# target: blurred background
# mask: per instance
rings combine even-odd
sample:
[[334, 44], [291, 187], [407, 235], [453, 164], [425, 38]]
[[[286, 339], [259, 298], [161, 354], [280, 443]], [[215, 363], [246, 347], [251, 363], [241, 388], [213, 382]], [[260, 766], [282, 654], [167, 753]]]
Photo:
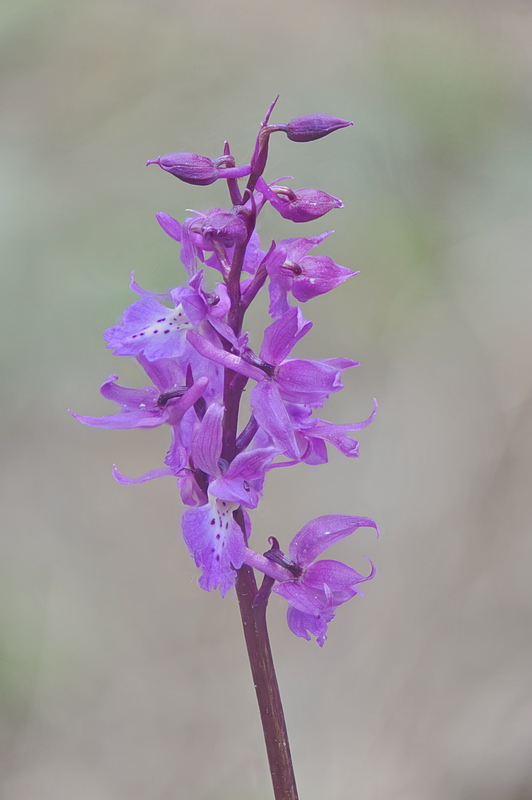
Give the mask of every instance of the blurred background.
[[[528, 800], [532, 798], [531, 489], [532, 379], [530, 374], [532, 201], [531, 114], [532, 6], [520, 0], [375, 0], [123, 1], [4, 0], [0, 8], [2, 341], [2, 530], [0, 544], [0, 797], [6, 800], [267, 800], [272, 794], [235, 597], [203, 593], [179, 533], [180, 500], [171, 479], [125, 488], [111, 480], [112, 463], [131, 476], [160, 465], [168, 431], [101, 431], [81, 427], [65, 411], [99, 415], [112, 411], [97, 389], [115, 371], [125, 385], [143, 385], [134, 363], [111, 356], [100, 336], [134, 299], [127, 287], [131, 268], [142, 285], [156, 292], [183, 282], [177, 246], [160, 231], [153, 215], [161, 209], [183, 220], [187, 209], [226, 204], [224, 186], [189, 187], [143, 162], [168, 151], [188, 150], [215, 157], [228, 137], [239, 162], [247, 162], [259, 121], [278, 92], [274, 122], [317, 111], [355, 120], [355, 126], [314, 143], [298, 145], [274, 136], [267, 176], [294, 175], [294, 186], [316, 186], [344, 199], [345, 208], [305, 228], [306, 235], [336, 229], [320, 250], [362, 274], [303, 309], [316, 325], [297, 352], [307, 357], [352, 356], [361, 362], [323, 415], [338, 422], [364, 419], [375, 395], [381, 408], [373, 425], [361, 433], [361, 459], [352, 462], [332, 452], [328, 466], [276, 471], [268, 477], [264, 502], [253, 515], [255, 548], [263, 550], [273, 530], [285, 544], [308, 519], [326, 513], [361, 514], [378, 519], [383, 537], [362, 530], [330, 553], [364, 571], [368, 554], [379, 568], [364, 597], [340, 609], [323, 650], [288, 633], [280, 597], [271, 602], [270, 627], [302, 800]], [[301, 235], [304, 230], [265, 212], [263, 240]]]

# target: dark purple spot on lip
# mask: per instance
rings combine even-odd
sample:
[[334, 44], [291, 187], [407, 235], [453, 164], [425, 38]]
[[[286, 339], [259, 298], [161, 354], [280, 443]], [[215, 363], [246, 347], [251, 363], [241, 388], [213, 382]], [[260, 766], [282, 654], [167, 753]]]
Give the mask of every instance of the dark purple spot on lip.
[[220, 556], [218, 555], [216, 555], [216, 561], [219, 561], [220, 560]]
[[133, 333], [132, 338], [137, 338], [137, 334], [134, 334]]
[[226, 530], [228, 529], [229, 525], [229, 524], [227, 521], [225, 526]]
[[153, 334], [157, 334], [158, 333], [158, 329], [154, 329], [156, 330], [153, 330]]
[[144, 336], [145, 334], [146, 333], [143, 332], [139, 333], [139, 336]]
[[170, 331], [171, 330], [167, 329], [163, 331], [164, 334], [168, 334]]
[[220, 534], [217, 534], [216, 537], [216, 539], [220, 539]]
[[213, 519], [215, 518], [211, 519], [210, 524], [213, 525], [215, 524], [215, 519]]
[[159, 318], [161, 319], [157, 319], [156, 322], [159, 323], [165, 321], [165, 318]]

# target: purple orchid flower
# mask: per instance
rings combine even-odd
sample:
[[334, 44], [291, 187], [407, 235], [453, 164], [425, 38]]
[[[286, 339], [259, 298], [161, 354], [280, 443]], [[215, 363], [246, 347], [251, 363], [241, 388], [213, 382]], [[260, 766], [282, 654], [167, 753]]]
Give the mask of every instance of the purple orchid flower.
[[318, 245], [334, 231], [329, 231], [318, 236], [306, 238], [293, 238], [280, 241], [271, 255], [266, 261], [267, 270], [270, 277], [270, 314], [277, 319], [290, 308], [287, 299], [288, 292], [292, 293], [296, 300], [304, 302], [330, 291], [357, 273], [334, 262], [328, 256], [307, 256], [308, 251]]
[[279, 452], [272, 447], [241, 452], [229, 465], [221, 460], [223, 432], [222, 428], [224, 409], [219, 403], [211, 403], [197, 430], [191, 445], [191, 459], [195, 468], [201, 470], [208, 478], [207, 502], [184, 513], [182, 520], [182, 529], [185, 542], [196, 564], [203, 571], [200, 580], [201, 587], [209, 590], [219, 587], [223, 597], [233, 584], [237, 570], [242, 565], [246, 548], [242, 530], [233, 517], [241, 505], [252, 509], [258, 505], [267, 466]]
[[172, 427], [172, 442], [166, 457], [168, 467], [152, 471], [136, 479], [125, 478], [114, 466], [113, 471], [114, 476], [119, 482], [127, 484], [137, 483], [165, 475], [176, 474], [186, 465], [186, 449], [183, 445], [180, 428], [180, 424], [184, 416], [204, 395], [209, 378], [201, 377], [189, 387], [183, 384], [183, 376], [177, 362], [169, 360], [160, 360], [154, 364], [138, 358], [156, 385], [136, 389], [119, 386], [116, 382], [118, 375], [110, 376], [102, 385], [100, 391], [102, 396], [118, 404], [121, 409], [120, 413], [96, 417], [81, 415], [68, 411], [71, 415], [83, 424], [93, 427], [115, 429], [151, 428], [166, 424]]
[[257, 184], [257, 188], [270, 203], [280, 214], [284, 218], [293, 222], [300, 223], [308, 222], [319, 218], [336, 208], [343, 208], [343, 201], [323, 191], [311, 188], [303, 188], [295, 190], [288, 187], [275, 184], [268, 185], [261, 177]]
[[307, 406], [291, 404], [286, 407], [291, 420], [301, 455], [300, 460], [310, 465], [328, 463], [328, 457], [326, 444], [329, 443], [336, 447], [344, 456], [352, 458], [359, 456], [359, 443], [349, 437], [346, 433], [360, 430], [368, 426], [375, 418], [378, 408], [376, 400], [374, 399], [372, 412], [368, 418], [359, 423], [337, 424], [312, 416], [312, 409]]
[[[144, 355], [151, 362], [159, 359], [178, 358], [183, 355], [187, 347], [186, 332], [196, 326], [209, 317], [218, 318], [225, 316], [230, 305], [226, 287], [220, 283], [213, 293], [207, 293], [202, 286], [203, 274], [199, 272], [192, 277], [187, 286], [174, 289], [163, 295], [150, 293], [140, 287], [132, 277], [130, 287], [142, 298], [128, 307], [123, 315], [121, 324], [112, 327], [105, 331], [104, 337], [108, 343], [108, 348], [113, 349], [115, 355], [128, 356]], [[162, 298], [173, 304], [171, 308], [161, 303]]]
[[342, 562], [329, 559], [314, 561], [319, 555], [331, 546], [362, 527], [372, 527], [378, 532], [377, 524], [371, 518], [341, 515], [329, 515], [316, 518], [305, 525], [295, 536], [289, 546], [288, 559], [275, 549], [266, 555], [286, 567], [294, 575], [290, 579], [278, 582], [272, 590], [286, 599], [289, 604], [287, 619], [290, 630], [297, 636], [310, 640], [312, 633], [320, 647], [325, 643], [328, 624], [332, 621], [339, 606], [359, 593], [358, 584], [373, 578], [375, 573], [373, 563], [369, 575], [365, 576]]
[[355, 361], [345, 358], [338, 358], [315, 361], [286, 358], [293, 347], [312, 328], [312, 323], [304, 319], [301, 309], [294, 307], [273, 323], [266, 329], [259, 359], [246, 349], [240, 357], [212, 345], [192, 330], [186, 335], [191, 344], [204, 356], [226, 367], [258, 381], [251, 394], [250, 403], [257, 422], [270, 436], [275, 446], [291, 458], [299, 459], [300, 453], [285, 402], [320, 407], [330, 394], [343, 389], [339, 374], [345, 369], [359, 365]]

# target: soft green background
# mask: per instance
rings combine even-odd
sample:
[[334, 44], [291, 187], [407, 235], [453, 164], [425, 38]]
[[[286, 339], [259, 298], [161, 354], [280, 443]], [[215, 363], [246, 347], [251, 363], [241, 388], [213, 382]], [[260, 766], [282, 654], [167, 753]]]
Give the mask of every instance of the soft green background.
[[[354, 356], [363, 363], [329, 405], [328, 416], [340, 422], [365, 417], [376, 395], [381, 409], [373, 426], [361, 434], [361, 459], [353, 463], [333, 453], [328, 467], [277, 471], [268, 478], [266, 498], [254, 516], [254, 545], [263, 550], [271, 532], [286, 542], [310, 517], [335, 512], [375, 516], [383, 529], [380, 543], [366, 530], [337, 547], [335, 555], [365, 570], [365, 553], [377, 560], [378, 574], [363, 598], [341, 609], [324, 650], [288, 634], [279, 597], [272, 601], [270, 625], [303, 800], [529, 800], [532, 796], [530, 445], [532, 410], [530, 365], [532, 160], [531, 156], [532, 8], [525, 0], [363, 0], [196, 0], [94, 0], [3, 0], [0, 5], [1, 118], [2, 471], [0, 694], [1, 800], [268, 800], [270, 787], [235, 599], [202, 593], [178, 532], [179, 498], [170, 479], [127, 489], [112, 482], [112, 462], [130, 476], [159, 465], [167, 431], [104, 432], [81, 427], [65, 413], [68, 406], [87, 414], [108, 413], [97, 387], [113, 371], [126, 382], [140, 379], [132, 365], [109, 355], [100, 336], [132, 299], [126, 284], [133, 267], [141, 284], [157, 292], [184, 279], [175, 248], [153, 221], [158, 209], [183, 218], [185, 210], [225, 203], [224, 186], [187, 187], [144, 161], [179, 148], [216, 156], [227, 136], [240, 162], [247, 158], [259, 122], [274, 95], [281, 93], [275, 122], [317, 110], [355, 120], [356, 126], [313, 144], [297, 145], [275, 136], [268, 176], [296, 175], [295, 186], [315, 185], [343, 198], [346, 208], [305, 229], [313, 234], [334, 226], [337, 232], [321, 249], [362, 274], [304, 309], [316, 324], [300, 351], [311, 357]], [[264, 238], [296, 235], [294, 227], [271, 214], [263, 219]]]

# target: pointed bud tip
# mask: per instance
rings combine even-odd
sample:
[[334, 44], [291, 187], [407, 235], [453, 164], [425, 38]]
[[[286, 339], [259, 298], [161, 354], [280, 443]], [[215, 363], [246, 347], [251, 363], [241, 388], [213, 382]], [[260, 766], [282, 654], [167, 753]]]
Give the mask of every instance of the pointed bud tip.
[[194, 185], [208, 185], [217, 179], [219, 170], [217, 166], [210, 158], [193, 153], [185, 152], [176, 152], [163, 155], [155, 159], [151, 159], [146, 162], [146, 165], [157, 164], [165, 171], [185, 182]]

